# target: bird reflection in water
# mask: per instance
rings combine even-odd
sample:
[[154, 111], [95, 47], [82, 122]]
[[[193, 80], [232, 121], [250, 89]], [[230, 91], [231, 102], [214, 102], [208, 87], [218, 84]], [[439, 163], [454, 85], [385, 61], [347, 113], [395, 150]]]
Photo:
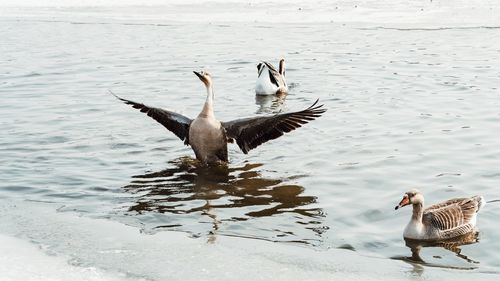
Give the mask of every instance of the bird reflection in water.
[[213, 242], [217, 235], [237, 236], [274, 241], [299, 242], [314, 245], [320, 244], [322, 234], [329, 228], [323, 225], [324, 213], [322, 209], [313, 205], [317, 203], [316, 197], [303, 194], [304, 187], [287, 183], [294, 179], [275, 179], [262, 177], [257, 169], [263, 164], [246, 164], [241, 167], [215, 166], [201, 167], [194, 165], [195, 159], [184, 157], [170, 163], [171, 167], [161, 171], [134, 176], [130, 184], [122, 188], [126, 191], [134, 195], [132, 204], [128, 205], [127, 215], [136, 215], [150, 230], [171, 229], [190, 232], [195, 236], [207, 236], [209, 242]]
[[[279, 93], [274, 95], [255, 95], [255, 102], [259, 107], [256, 112], [258, 114], [274, 114], [287, 111], [285, 100], [288, 94], [284, 93]], [[297, 83], [290, 83], [288, 86], [289, 91], [292, 91], [300, 85]]]
[[256, 95], [255, 98], [256, 103], [259, 107], [256, 113], [259, 114], [264, 114], [262, 113], [270, 114], [270, 113], [274, 114], [286, 111], [285, 101], [286, 99], [287, 94], [275, 94], [277, 95], [272, 95], [266, 96]]
[[[417, 273], [423, 273], [423, 266], [453, 269], [469, 270], [476, 269], [479, 262], [472, 259], [462, 253], [461, 246], [472, 244], [479, 242], [479, 232], [475, 231], [454, 238], [441, 241], [421, 241], [409, 239], [405, 239], [406, 246], [410, 248], [412, 254], [411, 257], [394, 257], [394, 259], [402, 260], [411, 264], [414, 266], [413, 271]], [[457, 257], [462, 261], [465, 261], [466, 265], [461, 265], [451, 261], [447, 264], [438, 263], [425, 261], [421, 256], [422, 249], [427, 247], [440, 247], [452, 252]], [[443, 259], [443, 256], [432, 256], [437, 259]]]

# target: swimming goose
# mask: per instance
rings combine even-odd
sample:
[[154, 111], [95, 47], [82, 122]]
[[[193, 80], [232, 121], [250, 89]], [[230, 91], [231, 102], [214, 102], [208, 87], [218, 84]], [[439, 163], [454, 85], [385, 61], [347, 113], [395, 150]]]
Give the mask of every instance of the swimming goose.
[[195, 119], [191, 119], [178, 113], [158, 108], [151, 107], [119, 97], [111, 92], [115, 97], [137, 109], [154, 119], [172, 132], [187, 145], [191, 146], [198, 160], [204, 164], [215, 164], [228, 161], [227, 148], [227, 143], [235, 140], [240, 149], [246, 154], [252, 149], [268, 141], [279, 137], [286, 133], [296, 129], [320, 116], [327, 110], [321, 105], [317, 105], [318, 100], [311, 106], [301, 111], [277, 114], [272, 116], [254, 117], [239, 119], [227, 122], [221, 122], [215, 118], [213, 109], [214, 95], [210, 73], [202, 72], [194, 72], [206, 87], [207, 97], [201, 112]]
[[262, 62], [257, 65], [258, 73], [258, 77], [256, 83], [255, 90], [257, 95], [268, 95], [283, 94], [287, 94], [288, 88], [285, 78], [285, 62], [282, 58], [279, 63], [279, 70], [277, 71], [270, 63], [266, 62]]
[[483, 196], [476, 196], [468, 198], [457, 198], [448, 200], [441, 203], [435, 204], [423, 209], [424, 203], [424, 196], [417, 190], [412, 190], [405, 193], [402, 200], [395, 208], [396, 210], [407, 205], [412, 204], [413, 208], [413, 213], [410, 221], [406, 227], [403, 236], [408, 239], [423, 240], [441, 240], [453, 238], [462, 235], [466, 234], [474, 230], [476, 223], [476, 217], [479, 210], [484, 206], [485, 202]]

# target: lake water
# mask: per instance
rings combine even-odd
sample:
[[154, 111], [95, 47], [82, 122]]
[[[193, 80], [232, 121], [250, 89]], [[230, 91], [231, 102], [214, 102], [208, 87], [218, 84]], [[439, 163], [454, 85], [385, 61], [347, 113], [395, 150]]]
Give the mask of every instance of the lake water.
[[[429, 204], [450, 198], [480, 194], [489, 199], [499, 199], [500, 161], [500, 24], [494, 26], [487, 15], [482, 25], [479, 16], [463, 25], [446, 22], [409, 22], [365, 20], [346, 2], [341, 3], [350, 9], [340, 16], [345, 21], [325, 20], [326, 9], [317, 23], [309, 19], [316, 12], [270, 4], [260, 18], [244, 14], [244, 4], [214, 8], [219, 14], [224, 8], [238, 11], [227, 20], [210, 15], [203, 19], [205, 4], [175, 5], [171, 7], [128, 7], [2, 8], [0, 31], [2, 35], [0, 67], [0, 156], [0, 192], [6, 233], [27, 237], [57, 253], [72, 251], [71, 247], [61, 248], [59, 239], [37, 234], [42, 226], [35, 224], [16, 225], [16, 216], [29, 218], [40, 203], [57, 213], [36, 214], [42, 220], [75, 213], [88, 219], [104, 219], [131, 226], [152, 237], [173, 231], [184, 233], [193, 239], [217, 244], [217, 239], [264, 240], [271, 249], [312, 249], [320, 255], [341, 256], [347, 252], [366, 262], [383, 260], [411, 268], [407, 263], [411, 253], [401, 236], [412, 209], [393, 210], [406, 190], [419, 187]], [[191, 117], [198, 115], [205, 98], [204, 87], [191, 71], [205, 69], [212, 73], [216, 100], [215, 115], [222, 120], [303, 109], [319, 98], [328, 110], [321, 118], [287, 135], [267, 143], [245, 155], [234, 145], [230, 145], [228, 168], [192, 168], [193, 151], [149, 117], [117, 101], [108, 91], [138, 102], [173, 110]], [[479, 215], [479, 243], [463, 246], [458, 254], [440, 247], [424, 248], [420, 254], [425, 263], [409, 276], [427, 277], [425, 271], [461, 279], [495, 278], [500, 271], [500, 228], [497, 222], [500, 204], [491, 203]], [[276, 63], [282, 57], [287, 61], [287, 79], [291, 91], [285, 99], [256, 98], [253, 89], [260, 59]], [[145, 268], [127, 273], [154, 280], [162, 276], [157, 269]], [[73, 259], [100, 268], [101, 260], [75, 253]], [[280, 21], [264, 20], [277, 9]], [[23, 210], [11, 211], [12, 202], [20, 202]], [[137, 246], [134, 251], [145, 255], [150, 248]], [[117, 271], [126, 271], [121, 264], [105, 266]], [[497, 11], [498, 6], [480, 6], [479, 9]], [[412, 13], [422, 8], [418, 4], [405, 12]], [[357, 14], [358, 20], [346, 21], [349, 14]], [[285, 15], [297, 14], [296, 22]], [[158, 260], [169, 256], [157, 253]], [[185, 17], [171, 18], [176, 12]]]

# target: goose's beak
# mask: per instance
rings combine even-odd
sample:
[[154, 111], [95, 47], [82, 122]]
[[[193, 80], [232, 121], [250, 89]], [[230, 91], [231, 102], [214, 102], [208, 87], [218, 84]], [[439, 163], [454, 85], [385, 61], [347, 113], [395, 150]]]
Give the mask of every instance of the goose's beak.
[[395, 207], [395, 211], [396, 210], [400, 208], [410, 204], [409, 196], [405, 195], [398, 205]]
[[192, 72], [197, 75], [199, 79], [202, 79], [202, 75], [198, 72], [194, 71]]
[[200, 72], [193, 71], [193, 73], [197, 75], [199, 79], [203, 82], [206, 87], [209, 87], [210, 85], [210, 81], [211, 80], [207, 79], [208, 73], [204, 74], [198, 73]]

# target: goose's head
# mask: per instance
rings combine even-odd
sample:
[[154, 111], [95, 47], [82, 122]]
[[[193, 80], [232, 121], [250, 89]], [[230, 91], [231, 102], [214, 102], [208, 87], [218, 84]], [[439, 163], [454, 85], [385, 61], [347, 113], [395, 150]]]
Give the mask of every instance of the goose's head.
[[395, 208], [395, 210], [396, 210], [407, 205], [414, 204], [422, 204], [424, 203], [424, 199], [422, 194], [418, 190], [414, 189], [410, 191], [409, 191], [404, 194], [403, 198], [400, 202]]
[[199, 72], [193, 71], [204, 84], [207, 88], [211, 86], [212, 85], [212, 81], [211, 76], [208, 72], [204, 71]]

